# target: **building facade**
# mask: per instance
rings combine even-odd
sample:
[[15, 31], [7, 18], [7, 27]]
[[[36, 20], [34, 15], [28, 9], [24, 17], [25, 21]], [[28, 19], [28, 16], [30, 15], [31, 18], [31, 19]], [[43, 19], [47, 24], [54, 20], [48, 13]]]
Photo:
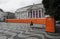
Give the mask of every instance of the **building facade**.
[[5, 17], [5, 13], [6, 14], [1, 8], [0, 11], [0, 22], [4, 21]]
[[6, 16], [5, 14], [6, 18], [7, 19], [15, 19], [16, 18], [15, 13], [10, 12], [6, 12]]
[[15, 12], [15, 14], [17, 18], [17, 19], [21, 19], [34, 18], [40, 18], [44, 17], [44, 9], [43, 4], [34, 4], [32, 5], [31, 5], [17, 9]]

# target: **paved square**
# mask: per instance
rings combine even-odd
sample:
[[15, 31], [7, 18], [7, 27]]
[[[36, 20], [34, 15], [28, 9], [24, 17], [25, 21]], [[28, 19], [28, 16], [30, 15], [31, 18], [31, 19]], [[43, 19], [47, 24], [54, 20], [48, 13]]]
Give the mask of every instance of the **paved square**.
[[15, 23], [0, 23], [0, 39], [60, 39], [60, 36], [54, 36], [48, 35], [45, 31], [45, 29], [37, 29], [29, 30], [29, 24], [25, 24]]

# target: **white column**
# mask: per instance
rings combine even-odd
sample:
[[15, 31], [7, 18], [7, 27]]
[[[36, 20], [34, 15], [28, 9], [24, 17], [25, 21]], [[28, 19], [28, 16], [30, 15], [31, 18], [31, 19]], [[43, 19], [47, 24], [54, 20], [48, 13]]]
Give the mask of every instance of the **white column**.
[[42, 17], [42, 9], [40, 9], [41, 13], [41, 19]]
[[35, 19], [36, 17], [36, 10], [34, 10], [35, 12]]
[[33, 9], [32, 11], [32, 19], [33, 17]]
[[27, 12], [27, 18], [29, 18], [28, 15], [28, 9]]
[[33, 18], [36, 18], [36, 10], [34, 10], [34, 15], [35, 17]]
[[39, 17], [39, 9], [38, 11], [38, 19]]
[[19, 20], [20, 18], [20, 12], [19, 14]]

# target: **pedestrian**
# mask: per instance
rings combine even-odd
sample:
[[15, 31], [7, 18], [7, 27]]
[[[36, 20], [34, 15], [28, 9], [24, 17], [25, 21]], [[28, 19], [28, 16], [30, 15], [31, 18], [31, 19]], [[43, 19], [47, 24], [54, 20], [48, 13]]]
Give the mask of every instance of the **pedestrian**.
[[31, 22], [30, 25], [30, 32], [32, 30], [33, 26], [33, 22]]
[[33, 26], [33, 22], [31, 22], [30, 25], [31, 28]]

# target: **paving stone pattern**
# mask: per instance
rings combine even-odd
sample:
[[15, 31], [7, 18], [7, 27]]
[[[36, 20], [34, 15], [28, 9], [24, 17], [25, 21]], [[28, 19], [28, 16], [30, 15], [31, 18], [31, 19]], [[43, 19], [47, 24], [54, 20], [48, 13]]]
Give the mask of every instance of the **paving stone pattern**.
[[[60, 36], [52, 36], [48, 35], [45, 31], [45, 29], [36, 29], [30, 30], [31, 28], [30, 29], [30, 24], [27, 23], [27, 24], [22, 23], [24, 24], [20, 23], [3, 23], [5, 22], [1, 23], [0, 21], [0, 39], [60, 39]], [[43, 27], [41, 26], [45, 27], [42, 25], [38, 25], [34, 24], [33, 26], [38, 26]]]

